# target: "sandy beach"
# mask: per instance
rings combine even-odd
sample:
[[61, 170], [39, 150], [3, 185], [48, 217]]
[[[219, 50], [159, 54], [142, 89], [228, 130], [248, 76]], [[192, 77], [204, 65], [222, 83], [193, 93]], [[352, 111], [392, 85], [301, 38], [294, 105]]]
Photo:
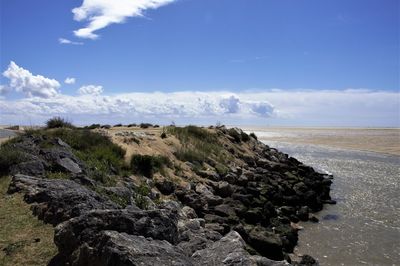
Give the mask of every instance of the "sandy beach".
[[261, 141], [262, 140], [301, 144], [323, 145], [329, 147], [381, 153], [385, 154], [400, 155], [400, 128], [315, 128], [269, 127], [245, 127], [244, 129], [249, 132], [255, 132]]

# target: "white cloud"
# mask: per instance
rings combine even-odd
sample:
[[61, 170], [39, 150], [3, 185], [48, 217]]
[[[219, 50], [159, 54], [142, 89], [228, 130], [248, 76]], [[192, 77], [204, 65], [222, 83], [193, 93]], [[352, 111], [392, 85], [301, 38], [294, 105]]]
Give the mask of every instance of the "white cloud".
[[71, 77], [67, 77], [64, 81], [65, 84], [75, 84], [76, 80], [75, 78]]
[[98, 95], [102, 94], [103, 90], [103, 88], [102, 86], [90, 85], [85, 85], [87, 86], [83, 86], [78, 89], [78, 93], [81, 95]]
[[10, 92], [11, 89], [9, 89], [11, 88], [5, 85], [0, 85], [0, 95], [5, 95]]
[[74, 19], [77, 21], [87, 21], [90, 23], [85, 27], [74, 31], [74, 33], [77, 37], [84, 38], [95, 39], [99, 36], [93, 32], [106, 27], [111, 24], [116, 23], [123, 23], [127, 17], [139, 17], [143, 16], [143, 12], [148, 9], [155, 9], [167, 4], [174, 2], [176, 0], [114, 0], [110, 1], [104, 0], [84, 0], [81, 6], [73, 9]]
[[165, 93], [161, 92], [137, 93], [129, 93], [109, 95], [87, 94], [72, 96], [60, 94], [52, 98], [28, 98], [16, 100], [0, 99], [0, 112], [2, 116], [3, 123], [19, 123], [23, 119], [31, 119], [33, 123], [43, 122], [50, 117], [57, 115], [72, 118], [75, 123], [118, 123], [142, 122], [169, 123], [173, 121], [179, 124], [214, 124], [219, 121], [225, 124], [267, 125], [340, 126], [400, 126], [400, 93], [396, 91], [377, 91], [360, 89], [338, 90], [275, 90], [253, 91], [234, 93], [227, 91], [202, 92], [186, 91]]
[[77, 42], [73, 41], [63, 38], [59, 38], [58, 40], [60, 44], [65, 44], [78, 45], [82, 45], [85, 43], [81, 42]]
[[59, 91], [60, 84], [57, 80], [44, 77], [40, 75], [34, 75], [27, 70], [23, 68], [18, 66], [15, 62], [11, 61], [8, 67], [8, 69], [3, 72], [3, 76], [10, 80], [8, 87], [9, 90], [14, 90], [18, 92], [22, 92], [28, 97], [36, 97], [49, 98], [58, 95]]

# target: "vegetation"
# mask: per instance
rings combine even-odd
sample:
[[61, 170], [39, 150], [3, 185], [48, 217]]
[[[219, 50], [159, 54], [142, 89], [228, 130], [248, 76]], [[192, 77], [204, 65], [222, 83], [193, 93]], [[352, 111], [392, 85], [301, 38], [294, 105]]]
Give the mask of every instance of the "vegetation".
[[57, 249], [53, 242], [54, 230], [52, 226], [44, 223], [32, 215], [28, 204], [23, 201], [23, 195], [18, 193], [11, 195], [7, 195], [6, 192], [10, 181], [10, 177], [6, 177], [0, 179], [0, 242], [0, 265], [46, 265], [53, 256], [57, 253]]
[[140, 124], [140, 128], [141, 128], [145, 129], [154, 126], [150, 123], [142, 123]]
[[151, 190], [150, 189], [146, 184], [142, 184], [137, 188], [135, 196], [135, 202], [137, 206], [141, 209], [148, 209], [149, 201], [148, 203], [147, 197], [149, 194]]
[[201, 164], [208, 161], [210, 159], [212, 159], [223, 164], [229, 159], [229, 154], [224, 153], [224, 149], [218, 138], [217, 134], [204, 128], [194, 126], [178, 127], [170, 126], [165, 130], [169, 133], [176, 136], [181, 142], [182, 146], [175, 154], [178, 159], [184, 161], [188, 161], [195, 164]]
[[90, 129], [96, 129], [101, 127], [101, 125], [99, 124], [93, 124], [85, 128]]
[[8, 143], [4, 143], [4, 144], [0, 146], [0, 176], [8, 174], [10, 170], [10, 167], [16, 164], [23, 162], [25, 159], [25, 155], [11, 146], [11, 142]]
[[164, 167], [171, 167], [172, 163], [171, 162], [167, 157], [158, 155], [156, 156], [136, 154], [132, 156], [130, 165], [134, 173], [143, 175], [144, 176], [150, 178], [152, 178], [154, 173], [159, 172], [164, 170]]
[[256, 140], [258, 139], [256, 135], [254, 134], [256, 133], [251, 132], [253, 133], [251, 133], [248, 135]]
[[[49, 129], [33, 130], [26, 133], [31, 135], [42, 136], [46, 140], [41, 143], [41, 147], [52, 147], [55, 138], [59, 138], [71, 146], [75, 155], [86, 163], [90, 169], [89, 176], [94, 179], [108, 185], [112, 185], [113, 181], [110, 175], [122, 173], [121, 172], [126, 168], [124, 160], [125, 150], [110, 140], [109, 137], [100, 133], [91, 131], [87, 129], [80, 129], [76, 128], [72, 129], [68, 128], [58, 128], [54, 129]], [[52, 178], [64, 178], [58, 174], [60, 173], [53, 173], [48, 176]], [[11, 141], [14, 142], [19, 141], [16, 139]], [[9, 163], [10, 165], [14, 163]]]
[[228, 130], [228, 134], [233, 138], [236, 143], [240, 143], [241, 141], [246, 142], [250, 140], [250, 136], [246, 133], [242, 131], [242, 132], [239, 131], [234, 128], [232, 128]]
[[57, 128], [74, 128], [74, 126], [70, 122], [63, 118], [59, 117], [55, 117], [48, 120], [47, 119], [46, 125], [48, 129]]

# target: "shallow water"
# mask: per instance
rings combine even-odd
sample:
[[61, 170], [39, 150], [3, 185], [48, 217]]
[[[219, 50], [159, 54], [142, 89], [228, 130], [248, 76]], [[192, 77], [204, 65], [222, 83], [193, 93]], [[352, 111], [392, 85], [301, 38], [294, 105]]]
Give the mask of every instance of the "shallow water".
[[272, 141], [263, 141], [267, 144], [278, 149], [319, 170], [329, 172], [334, 175], [334, 182], [332, 186], [331, 197], [337, 201], [337, 205], [327, 205], [317, 216], [320, 220], [319, 224], [303, 223], [304, 230], [300, 231], [297, 252], [301, 254], [309, 254], [318, 259], [321, 265], [400, 265], [400, 156], [386, 155], [376, 153], [353, 151], [323, 147], [314, 145], [295, 144]]

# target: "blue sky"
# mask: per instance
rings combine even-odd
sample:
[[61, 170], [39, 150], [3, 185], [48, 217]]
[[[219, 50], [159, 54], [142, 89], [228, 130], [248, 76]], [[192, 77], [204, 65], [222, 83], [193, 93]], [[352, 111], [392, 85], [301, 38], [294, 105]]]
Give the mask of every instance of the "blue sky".
[[[400, 2], [396, 0], [328, 0], [289, 0], [114, 0], [104, 6], [100, 0], [70, 1], [64, 0], [1, 0], [1, 90], [3, 95], [0, 99], [1, 123], [26, 123], [27, 117], [11, 108], [19, 105], [21, 110], [37, 110], [29, 116], [30, 121], [41, 123], [50, 115], [70, 116], [78, 123], [115, 120], [144, 119], [164, 123], [174, 120], [184, 123], [213, 123], [218, 120], [227, 123], [250, 124], [337, 126], [399, 126], [399, 120], [399, 18]], [[90, 18], [103, 27], [99, 30], [75, 31], [88, 28]], [[67, 77], [74, 78], [75, 82], [64, 83]], [[142, 99], [153, 99], [147, 106]], [[15, 62], [14, 68], [10, 70], [10, 62]], [[102, 109], [87, 106], [99, 106], [100, 100]]]

